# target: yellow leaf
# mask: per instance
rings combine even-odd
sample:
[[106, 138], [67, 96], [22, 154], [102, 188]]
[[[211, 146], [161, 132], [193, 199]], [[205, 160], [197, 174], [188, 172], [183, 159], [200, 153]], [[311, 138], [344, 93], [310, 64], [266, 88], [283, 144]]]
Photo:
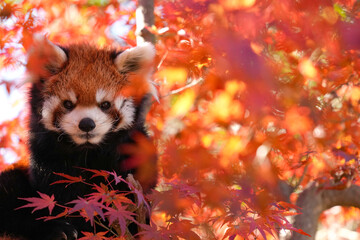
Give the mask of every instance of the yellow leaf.
[[235, 79], [236, 80], [227, 81], [225, 87], [226, 92], [230, 94], [231, 98], [232, 97], [237, 93], [242, 93], [245, 89], [246, 87], [244, 83]]
[[263, 50], [265, 48], [261, 45], [257, 43], [253, 42], [252, 43], [251, 41], [250, 46], [254, 53], [257, 53], [255, 54], [260, 55], [260, 54]]
[[238, 136], [231, 136], [225, 144], [222, 150], [222, 157], [220, 160], [220, 162], [221, 166], [226, 167], [228, 167], [233, 161], [237, 159], [239, 153], [240, 153], [245, 150], [245, 145], [242, 139]]
[[221, 1], [224, 7], [231, 10], [241, 9], [245, 8], [249, 8], [253, 6], [255, 4], [256, 0], [223, 0]]
[[187, 76], [187, 72], [186, 69], [182, 68], [167, 68], [162, 70], [158, 73], [158, 77], [164, 79], [167, 84], [171, 86], [177, 84], [182, 85], [186, 83]]
[[102, 36], [100, 36], [97, 40], [98, 46], [103, 47], [105, 46], [106, 42], [106, 38]]
[[209, 134], [204, 134], [206, 135], [202, 136], [201, 140], [203, 144], [206, 148], [210, 147], [213, 141], [213, 136]]
[[179, 97], [176, 101], [174, 105], [172, 107], [170, 114], [173, 116], [182, 116], [186, 114], [191, 108], [193, 105], [195, 98], [195, 93], [193, 89], [189, 89], [181, 95]]
[[243, 115], [244, 111], [244, 109], [242, 105], [237, 101], [233, 100], [233, 96], [231, 95], [232, 93], [225, 92], [221, 92], [221, 93], [217, 95], [209, 107], [209, 114], [213, 117], [215, 121], [226, 122], [233, 121], [231, 120], [237, 119], [241, 119]]
[[298, 67], [300, 72], [304, 77], [314, 79], [317, 75], [317, 70], [314, 66], [311, 60], [307, 59], [304, 59], [300, 61]]
[[351, 91], [351, 96], [350, 98], [353, 105], [356, 106], [359, 104], [360, 98], [360, 88], [358, 87], [353, 87]]

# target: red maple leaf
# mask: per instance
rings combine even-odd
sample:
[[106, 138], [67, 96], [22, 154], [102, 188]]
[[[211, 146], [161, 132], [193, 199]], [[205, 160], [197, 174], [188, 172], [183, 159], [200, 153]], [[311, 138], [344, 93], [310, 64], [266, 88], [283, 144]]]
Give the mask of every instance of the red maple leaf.
[[107, 186], [101, 183], [100, 186], [99, 186], [95, 184], [93, 189], [95, 190], [94, 192], [88, 195], [88, 200], [93, 200], [99, 202], [108, 206], [112, 203], [114, 202], [130, 204], [134, 204], [130, 199], [126, 197], [126, 194], [121, 194], [116, 190], [109, 190]]
[[118, 183], [123, 182], [128, 184], [120, 175], [119, 177], [115, 171], [111, 171], [113, 172], [109, 172], [110, 175], [114, 177], [115, 182], [116, 186]]
[[58, 173], [54, 172], [54, 174], [61, 176], [67, 179], [65, 180], [59, 180], [52, 183], [50, 184], [52, 185], [62, 183], [68, 183], [65, 187], [69, 186], [71, 184], [80, 182], [84, 182], [84, 178], [83, 180], [82, 176], [76, 177], [72, 176], [62, 173]]
[[107, 206], [112, 202], [108, 200], [111, 199], [112, 199], [115, 194], [116, 196], [117, 191], [113, 190], [109, 190], [108, 186], [102, 183], [100, 183], [100, 186], [94, 184], [93, 190], [95, 191], [88, 195], [88, 200], [92, 200], [91, 199], [99, 202], [104, 203], [104, 200], [107, 204]]
[[198, 240], [200, 240], [200, 238], [192, 229], [196, 227], [194, 224], [192, 224], [190, 220], [179, 220], [181, 221], [176, 221], [172, 224], [169, 226], [169, 230], [179, 234], [177, 235], [185, 239]]
[[47, 221], [63, 217], [67, 215], [69, 211], [68, 208], [65, 208], [65, 210], [57, 215], [55, 216], [46, 216], [38, 218], [36, 219], [39, 220], [44, 219], [44, 221]]
[[97, 201], [92, 199], [90, 200], [84, 199], [80, 197], [78, 197], [79, 199], [69, 202], [68, 204], [75, 204], [73, 208], [68, 212], [71, 213], [78, 211], [85, 211], [86, 214], [89, 219], [90, 219], [91, 225], [93, 225], [94, 215], [95, 213], [99, 214], [102, 219], [105, 220], [104, 214], [102, 210], [102, 209], [104, 206], [100, 203]]
[[104, 170], [89, 169], [85, 168], [79, 168], [84, 170], [86, 171], [94, 173], [94, 175], [90, 178], [93, 178], [99, 176], [106, 178], [109, 176], [109, 172]]
[[307, 236], [311, 237], [312, 236], [308, 234], [301, 229], [299, 229], [293, 228], [292, 230], [301, 234]]
[[137, 199], [137, 203], [138, 207], [143, 204], [147, 209], [150, 214], [150, 207], [146, 199], [145, 198], [143, 191], [138, 189], [130, 182], [129, 181], [128, 185], [132, 191], [132, 192], [136, 194]]
[[123, 234], [124, 234], [126, 230], [127, 225], [126, 224], [126, 220], [129, 220], [138, 224], [136, 220], [133, 217], [135, 214], [132, 212], [126, 210], [127, 208], [127, 206], [123, 206], [115, 202], [115, 204], [114, 202], [116, 208], [107, 208], [108, 212], [105, 213], [105, 215], [107, 215], [109, 219], [110, 225], [117, 220], [120, 226], [121, 232]]
[[161, 239], [168, 240], [172, 239], [168, 236], [173, 232], [165, 228], [161, 229], [161, 231], [159, 231], [155, 223], [153, 222], [152, 221], [150, 225], [144, 224], [140, 224], [142, 231], [138, 233], [138, 235], [145, 239]]
[[105, 235], [107, 234], [107, 230], [106, 232], [90, 233], [92, 232], [80, 232], [85, 236], [83, 237], [82, 237], [78, 240], [100, 240], [107, 239]]
[[35, 207], [32, 212], [45, 208], [48, 208], [49, 210], [50, 215], [56, 203], [56, 201], [54, 201], [54, 195], [53, 195], [50, 197], [47, 195], [43, 193], [37, 192], [40, 196], [40, 198], [36, 197], [26, 198], [18, 198], [24, 200], [29, 202], [29, 203], [23, 206], [19, 207], [14, 210], [17, 210], [22, 208], [31, 207]]

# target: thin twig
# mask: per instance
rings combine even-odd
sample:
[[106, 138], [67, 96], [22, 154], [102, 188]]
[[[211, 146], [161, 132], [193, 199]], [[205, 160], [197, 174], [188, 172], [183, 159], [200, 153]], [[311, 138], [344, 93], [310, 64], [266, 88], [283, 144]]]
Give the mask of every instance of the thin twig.
[[307, 172], [309, 164], [306, 164], [303, 172], [299, 180], [295, 186], [294, 189], [295, 190], [299, 187], [303, 180]]
[[115, 236], [118, 237], [120, 236], [116, 233], [112, 231], [112, 229], [108, 227], [99, 221], [94, 218], [94, 222], [98, 225], [104, 228]]
[[181, 88], [170, 91], [169, 93], [160, 97], [160, 98], [164, 98], [169, 96], [172, 95], [176, 94], [183, 91], [196, 85], [202, 82], [203, 80], [203, 78], [198, 78], [200, 79], [195, 80]]
[[167, 50], [160, 61], [157, 67], [157, 69], [159, 69], [166, 58], [168, 54], [169, 51]]

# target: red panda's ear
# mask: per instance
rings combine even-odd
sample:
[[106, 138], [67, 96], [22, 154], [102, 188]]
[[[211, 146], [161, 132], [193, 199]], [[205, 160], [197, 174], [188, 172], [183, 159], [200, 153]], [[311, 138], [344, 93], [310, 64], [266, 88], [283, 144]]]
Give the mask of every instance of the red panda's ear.
[[[135, 73], [131, 80], [141, 80], [139, 81], [133, 81], [129, 84], [133, 86], [130, 96], [134, 91], [143, 92], [138, 90], [140, 89], [144, 90], [143, 93], [148, 93], [152, 94], [155, 99], [159, 102], [157, 91], [151, 80], [151, 77], [155, 55], [155, 47], [150, 43], [146, 42], [141, 45], [128, 49], [121, 53], [116, 56], [114, 62], [119, 72], [126, 74], [129, 73]], [[145, 85], [141, 85], [143, 79], [146, 81]]]
[[122, 73], [147, 73], [151, 70], [151, 66], [154, 60], [155, 54], [155, 47], [151, 44], [146, 42], [144, 44], [128, 49], [121, 53], [115, 58], [114, 62], [118, 69]]
[[67, 56], [63, 49], [49, 41], [45, 36], [35, 35], [33, 41], [33, 45], [28, 54], [27, 69], [29, 73], [30, 73], [34, 80], [43, 77], [47, 77], [57, 72], [63, 65], [67, 60]]

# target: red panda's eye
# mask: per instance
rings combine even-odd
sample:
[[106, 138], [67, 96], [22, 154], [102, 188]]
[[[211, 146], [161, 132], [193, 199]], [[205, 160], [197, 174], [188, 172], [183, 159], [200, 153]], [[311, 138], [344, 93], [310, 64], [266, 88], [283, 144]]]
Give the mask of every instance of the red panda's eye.
[[101, 103], [100, 106], [101, 110], [107, 110], [111, 107], [111, 103], [107, 101], [105, 101]]
[[65, 100], [63, 103], [63, 105], [66, 109], [71, 110], [75, 107], [73, 103], [69, 100]]

